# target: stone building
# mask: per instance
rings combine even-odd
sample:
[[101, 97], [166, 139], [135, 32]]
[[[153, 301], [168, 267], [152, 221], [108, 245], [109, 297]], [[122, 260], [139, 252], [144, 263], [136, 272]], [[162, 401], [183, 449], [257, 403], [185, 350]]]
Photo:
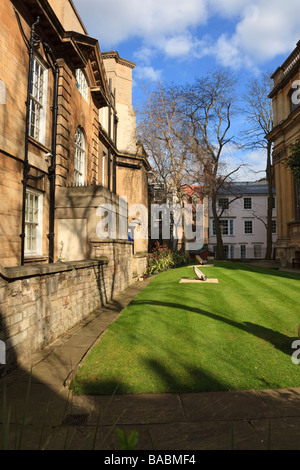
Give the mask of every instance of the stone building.
[[138, 219], [137, 206], [148, 209], [147, 176], [149, 165], [142, 145], [135, 140], [135, 115], [132, 105], [132, 72], [134, 64], [120, 57], [116, 52], [102, 53], [97, 39], [90, 37], [71, 0], [11, 0], [0, 2], [0, 211], [0, 340], [6, 344], [7, 365], [11, 367], [30, 358], [127, 287], [144, 272], [146, 264], [147, 239], [128, 240], [130, 218]]
[[274, 82], [274, 86], [270, 96], [273, 102], [274, 118], [273, 128], [267, 137], [269, 142], [273, 144], [273, 164], [275, 175], [275, 182], [277, 198], [277, 215], [278, 237], [275, 245], [276, 253], [276, 258], [284, 264], [291, 264], [294, 257], [299, 258], [300, 246], [300, 187], [299, 182], [285, 164], [290, 151], [290, 145], [296, 143], [300, 138], [300, 115], [299, 96], [300, 62], [300, 41], [297, 46], [283, 64], [276, 70], [272, 76]]
[[[151, 168], [147, 160], [147, 156], [141, 143], [136, 141], [136, 115], [132, 105], [132, 71], [135, 66], [135, 64], [125, 59], [121, 58], [116, 51], [102, 53], [103, 62], [110, 86], [113, 91], [116, 109], [116, 117], [118, 122], [117, 133], [115, 136], [118, 153], [118, 157], [115, 167], [114, 193], [126, 197], [129, 213], [129, 217], [128, 221], [131, 234], [133, 228], [134, 250], [135, 253], [146, 253], [148, 250], [148, 240], [141, 231], [138, 221], [147, 224], [148, 208], [148, 179], [147, 174]], [[109, 132], [109, 109], [104, 107], [100, 112], [100, 124], [103, 129]], [[103, 165], [105, 168], [107, 157], [105, 152], [103, 155]], [[134, 227], [135, 221], [138, 222]]]
[[[221, 229], [224, 255], [226, 259], [262, 259], [265, 257], [267, 237], [267, 231], [268, 187], [266, 180], [251, 182], [231, 182], [228, 187], [224, 186], [218, 195], [217, 207]], [[217, 252], [217, 241], [215, 223], [211, 203], [209, 203], [209, 249], [216, 254]], [[275, 188], [273, 188], [272, 232], [273, 247], [277, 238], [277, 205]]]
[[[186, 207], [186, 212], [181, 208], [177, 192], [159, 181], [156, 173], [153, 171], [149, 173], [149, 207], [151, 206], [151, 214], [149, 214], [149, 220], [154, 226], [148, 229], [152, 236], [149, 239], [149, 251], [152, 251], [156, 243], [165, 244], [169, 245], [174, 251], [180, 251], [188, 253], [192, 255], [201, 253], [208, 246], [208, 198], [204, 195], [203, 186], [199, 185], [182, 185], [181, 190], [181, 196], [183, 207]], [[166, 239], [164, 233], [169, 236]], [[156, 206], [156, 211], [152, 208]], [[200, 206], [201, 210], [198, 210]]]
[[[102, 251], [97, 226], [109, 204], [116, 211], [117, 233], [106, 235], [110, 238], [127, 240], [126, 209], [120, 209], [119, 196], [127, 199], [128, 207], [137, 203], [148, 206], [147, 176], [148, 162], [142, 146], [135, 141], [135, 116], [131, 101], [133, 64], [119, 57], [116, 52], [102, 54], [97, 40], [89, 36], [71, 0], [61, 0], [23, 1], [14, 0], [1, 3], [1, 72], [0, 80], [5, 93], [5, 104], [0, 104], [0, 120], [1, 124], [0, 147], [2, 164], [0, 170], [0, 195], [2, 203], [0, 210], [0, 263], [4, 266], [52, 262], [58, 259], [71, 260], [84, 260]], [[147, 252], [147, 241], [136, 240], [135, 252]], [[118, 223], [122, 219], [122, 229], [121, 237]], [[29, 66], [29, 55], [31, 47], [32, 59]], [[103, 205], [103, 211], [96, 210]]]

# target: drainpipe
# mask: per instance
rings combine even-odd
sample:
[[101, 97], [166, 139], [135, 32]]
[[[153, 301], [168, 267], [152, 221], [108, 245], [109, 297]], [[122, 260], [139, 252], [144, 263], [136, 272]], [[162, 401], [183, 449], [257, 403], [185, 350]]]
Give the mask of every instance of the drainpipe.
[[54, 91], [52, 113], [53, 118], [52, 121], [52, 147], [51, 164], [48, 169], [48, 172], [50, 184], [49, 218], [49, 234], [47, 235], [49, 240], [49, 262], [50, 264], [54, 262], [54, 250], [55, 228], [55, 200], [56, 178], [56, 151], [57, 129], [58, 101], [58, 93], [59, 71], [59, 66], [55, 57], [50, 47], [45, 43], [43, 43], [44, 48], [45, 52], [50, 59], [53, 65], [54, 85]]
[[112, 189], [113, 193], [116, 193], [116, 156], [114, 153], [113, 158], [113, 185]]
[[[117, 130], [118, 118], [116, 112], [116, 88], [114, 88], [114, 92], [113, 96], [114, 100], [114, 105], [113, 124], [114, 124], [113, 131], [114, 132], [113, 137], [115, 147], [117, 148]], [[115, 153], [113, 156], [113, 189], [112, 187], [113, 193], [117, 194], [116, 193], [116, 166], [117, 158]]]
[[40, 20], [39, 16], [31, 28], [30, 40], [27, 40], [22, 26], [18, 12], [14, 9], [20, 30], [28, 51], [29, 57], [29, 66], [27, 90], [25, 136], [24, 162], [23, 171], [23, 178], [22, 182], [23, 186], [22, 216], [21, 248], [21, 265], [24, 265], [25, 239], [25, 222], [26, 196], [27, 184], [29, 179], [38, 180], [42, 179], [45, 175], [36, 176], [30, 175], [31, 166], [28, 161], [28, 153], [30, 117], [30, 100], [32, 81], [32, 73], [34, 54], [34, 49], [42, 43], [44, 50], [51, 65], [54, 75], [54, 96], [53, 101], [52, 148], [51, 165], [48, 169], [48, 174], [50, 182], [50, 199], [49, 240], [49, 262], [53, 264], [54, 246], [54, 227], [55, 195], [55, 178], [56, 156], [57, 115], [58, 107], [58, 89], [59, 69], [58, 64], [50, 47], [40, 39], [39, 35], [34, 31]]
[[34, 48], [41, 42], [35, 31], [35, 27], [39, 24], [40, 19], [38, 16], [36, 22], [32, 25], [31, 30], [30, 40], [27, 45], [28, 45], [29, 61], [29, 69], [27, 91], [26, 111], [25, 138], [24, 160], [23, 175], [23, 181], [22, 179], [23, 187], [22, 216], [22, 231], [20, 236], [21, 238], [21, 265], [24, 265], [25, 237], [25, 219], [26, 199], [26, 195], [27, 183], [30, 176], [29, 174], [31, 167], [28, 161], [28, 152], [29, 130], [30, 105], [31, 83], [32, 68], [33, 64]]

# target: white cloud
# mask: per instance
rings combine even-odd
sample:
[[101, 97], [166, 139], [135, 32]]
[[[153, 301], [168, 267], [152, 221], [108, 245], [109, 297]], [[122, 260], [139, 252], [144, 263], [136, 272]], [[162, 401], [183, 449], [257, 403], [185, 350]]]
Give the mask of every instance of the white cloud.
[[299, 37], [300, 24], [299, 5], [299, 0], [290, 0], [286, 3], [281, 0], [260, 0], [246, 10], [244, 16], [237, 26], [234, 39], [239, 45], [241, 51], [245, 51], [251, 58], [260, 61], [273, 59], [276, 55], [280, 54], [287, 53], [293, 49]]
[[249, 2], [243, 1], [243, 8], [241, 8], [239, 21], [237, 22], [234, 34], [220, 37], [218, 43], [221, 47], [219, 52], [215, 51], [215, 55], [220, 59], [223, 51], [223, 65], [238, 65], [252, 67], [254, 63], [259, 64], [273, 59], [280, 54], [288, 54], [292, 51], [300, 37], [300, 25], [299, 4], [299, 0], [290, 0], [286, 3], [281, 0], [256, 0]]
[[151, 64], [151, 60], [155, 57], [156, 53], [153, 48], [144, 46], [140, 48], [134, 52], [134, 60], [140, 63], [142, 62], [145, 65], [149, 65]]
[[258, 151], [253, 151], [242, 153], [239, 157], [239, 161], [242, 165], [236, 176], [236, 179], [242, 181], [251, 181], [260, 179], [266, 177], [266, 171], [265, 173], [266, 165], [266, 151], [262, 150], [256, 150]]
[[221, 64], [225, 66], [229, 65], [234, 68], [239, 68], [241, 65], [241, 59], [240, 52], [238, 46], [234, 40], [229, 40], [225, 34], [222, 34], [217, 41], [216, 46], [210, 50], [216, 57]]
[[155, 70], [153, 67], [149, 66], [136, 66], [134, 70], [134, 73], [135, 77], [141, 81], [159, 81], [161, 78], [161, 70]]
[[90, 34], [95, 36], [101, 40], [101, 44], [108, 45], [115, 45], [124, 40], [134, 37], [139, 37], [153, 44], [158, 44], [161, 39], [169, 35], [175, 35], [185, 31], [189, 28], [204, 24], [207, 18], [206, 4], [206, 0], [186, 0], [183, 2], [174, 2], [174, 0], [125, 0], [75, 0], [75, 5], [82, 16], [83, 21], [89, 26], [88, 30]]
[[229, 143], [224, 150], [220, 162], [222, 170], [227, 174], [231, 174], [231, 177], [236, 181], [252, 181], [260, 179], [266, 176], [265, 170], [266, 166], [266, 150], [262, 149], [247, 151], [239, 149], [236, 145]]
[[[75, 4], [90, 34], [98, 38], [102, 49], [115, 47], [123, 41], [135, 38], [140, 40], [139, 57], [143, 65], [150, 67], [152, 54], [159, 53], [175, 59], [189, 57], [202, 57], [209, 54], [223, 65], [236, 68], [253, 66], [275, 58], [278, 54], [287, 54], [292, 51], [300, 35], [299, 0], [216, 0], [186, 0], [182, 2], [174, 2], [174, 0], [75, 0]], [[213, 24], [215, 20], [219, 21], [226, 18], [226, 30], [213, 40], [201, 35], [201, 26]]]
[[186, 58], [189, 56], [196, 57], [200, 57], [207, 54], [208, 50], [207, 43], [205, 39], [201, 40], [194, 36], [188, 33], [184, 33], [186, 34], [181, 34], [171, 37], [165, 39], [161, 44], [161, 48], [165, 55], [172, 58]]
[[167, 56], [174, 57], [182, 56], [188, 54], [193, 46], [192, 45], [192, 38], [186, 35], [180, 35], [182, 36], [171, 37], [171, 38], [166, 40], [163, 48]]
[[246, 7], [250, 4], [249, 0], [207, 0], [209, 1], [209, 5], [214, 14], [218, 14], [218, 15], [230, 18], [233, 16], [241, 15], [245, 8]]

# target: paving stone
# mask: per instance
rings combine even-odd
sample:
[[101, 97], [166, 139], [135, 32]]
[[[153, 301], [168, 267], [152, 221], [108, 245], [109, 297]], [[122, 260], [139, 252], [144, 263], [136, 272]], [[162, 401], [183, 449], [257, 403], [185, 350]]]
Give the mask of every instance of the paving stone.
[[198, 393], [184, 394], [180, 395], [184, 412], [187, 420], [194, 421], [222, 420], [233, 419], [248, 419], [255, 418], [258, 416], [266, 416], [268, 409], [264, 401], [261, 399], [256, 391], [235, 392], [229, 391], [231, 392], [220, 392]]
[[227, 421], [210, 421], [198, 423], [197, 422], [173, 423], [161, 425], [150, 425], [150, 431], [154, 441], [155, 449], [160, 450], [253, 450], [260, 450], [264, 449], [264, 445], [260, 440], [252, 426], [248, 422], [242, 421], [235, 422]]
[[112, 398], [108, 396], [96, 396], [92, 397], [80, 396], [75, 396], [73, 399], [74, 406], [86, 410], [90, 413], [89, 424], [96, 424], [100, 413], [101, 419], [101, 423], [106, 425], [115, 423], [119, 418], [119, 423], [126, 424], [138, 424], [147, 425], [151, 423], [165, 423], [183, 420], [183, 414], [179, 397], [176, 395], [165, 394], [161, 395], [118, 395]]
[[276, 418], [278, 419], [271, 418], [268, 420], [252, 420], [251, 423], [255, 431], [266, 444], [267, 450], [300, 450], [300, 417], [296, 417], [292, 416], [287, 418]]
[[257, 392], [259, 396], [264, 402], [267, 406], [267, 410], [264, 416], [269, 417], [288, 417], [292, 416], [296, 417], [300, 417], [300, 388], [294, 388], [292, 389], [268, 390], [261, 390]]

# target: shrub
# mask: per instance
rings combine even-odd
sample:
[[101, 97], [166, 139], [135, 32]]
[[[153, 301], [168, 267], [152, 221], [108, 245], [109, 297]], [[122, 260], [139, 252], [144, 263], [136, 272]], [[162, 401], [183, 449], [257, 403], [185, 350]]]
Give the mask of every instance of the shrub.
[[163, 271], [174, 267], [178, 267], [186, 264], [190, 261], [190, 257], [188, 255], [178, 252], [172, 252], [170, 248], [165, 245], [161, 245], [157, 241], [151, 253], [148, 256], [147, 262], [148, 260], [147, 274], [149, 275]]
[[172, 255], [173, 266], [176, 267], [182, 266], [187, 264], [191, 262], [191, 259], [189, 255], [184, 253], [178, 252], [173, 252]]
[[300, 141], [298, 141], [294, 144], [290, 145], [289, 149], [290, 151], [289, 155], [285, 164], [285, 165], [293, 174], [295, 178], [300, 179]]

